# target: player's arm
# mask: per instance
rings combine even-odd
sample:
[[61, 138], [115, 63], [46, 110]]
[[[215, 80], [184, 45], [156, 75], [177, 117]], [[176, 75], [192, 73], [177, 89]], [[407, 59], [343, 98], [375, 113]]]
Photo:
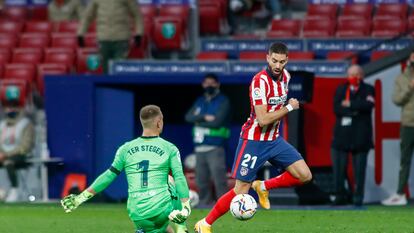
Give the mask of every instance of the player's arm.
[[191, 209], [189, 197], [189, 190], [188, 185], [185, 178], [182, 166], [179, 152], [177, 148], [174, 148], [172, 153], [170, 157], [170, 166], [172, 175], [174, 179], [175, 184], [178, 195], [180, 198], [182, 206], [182, 210], [174, 210], [170, 213], [169, 218], [172, 221], [176, 223], [180, 223], [184, 222], [188, 218], [191, 213]]
[[255, 105], [254, 107], [256, 115], [256, 118], [261, 128], [267, 125], [268, 125], [280, 120], [291, 111], [295, 110], [299, 108], [299, 103], [297, 99], [293, 98], [289, 99], [288, 104], [280, 109], [273, 112], [268, 112], [267, 109], [267, 105], [263, 104], [264, 105]]
[[111, 167], [100, 175], [91, 185], [80, 194], [78, 195], [71, 194], [65, 197], [61, 200], [61, 204], [64, 209], [66, 213], [72, 212], [74, 210], [80, 205], [90, 199], [98, 193], [99, 193], [106, 189], [115, 179], [119, 175], [122, 170], [124, 166], [124, 158], [123, 160], [124, 155], [122, 147], [120, 147], [117, 152], [114, 160]]

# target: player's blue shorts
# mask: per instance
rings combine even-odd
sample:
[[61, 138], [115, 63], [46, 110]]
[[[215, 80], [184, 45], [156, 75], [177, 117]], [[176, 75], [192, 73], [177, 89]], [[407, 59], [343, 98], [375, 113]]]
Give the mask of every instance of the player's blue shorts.
[[249, 182], [254, 181], [260, 168], [268, 161], [274, 166], [284, 169], [299, 160], [303, 159], [300, 153], [291, 145], [281, 137], [277, 137], [277, 139], [273, 141], [258, 141], [239, 139], [239, 143], [236, 152], [232, 170], [232, 177], [242, 181]]

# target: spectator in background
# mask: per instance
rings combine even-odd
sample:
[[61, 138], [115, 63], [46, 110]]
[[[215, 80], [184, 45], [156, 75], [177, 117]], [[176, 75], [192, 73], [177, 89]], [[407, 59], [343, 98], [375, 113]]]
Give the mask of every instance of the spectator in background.
[[56, 22], [61, 21], [75, 20], [80, 20], [82, 13], [83, 6], [80, 1], [81, 0], [53, 0], [49, 3], [48, 8], [48, 14], [49, 20]]
[[89, 3], [81, 21], [78, 31], [78, 40], [79, 46], [84, 47], [84, 41], [83, 37], [92, 21], [96, 18], [97, 30], [97, 37], [99, 44], [99, 52], [102, 59], [104, 72], [108, 73], [108, 61], [112, 59], [126, 59], [129, 51], [129, 42], [131, 35], [132, 22], [134, 25], [134, 40], [136, 46], [140, 46], [143, 32], [143, 20], [140, 9], [136, 1], [137, 0], [91, 0]]
[[17, 192], [18, 182], [16, 173], [16, 169], [26, 166], [26, 158], [32, 154], [30, 154], [34, 145], [34, 126], [30, 119], [26, 116], [22, 107], [19, 103], [20, 90], [15, 86], [9, 86], [6, 90], [6, 101], [2, 104], [5, 108], [5, 118], [0, 123], [0, 165], [6, 168], [11, 185], [6, 198], [6, 202], [14, 202], [18, 200], [18, 190]]
[[[187, 122], [194, 124], [193, 133], [193, 140], [195, 145], [196, 163], [196, 183], [199, 190], [200, 204], [205, 205], [210, 204], [216, 199], [228, 191], [226, 172], [226, 158], [224, 145], [230, 134], [229, 126], [230, 120], [230, 103], [227, 97], [220, 92], [220, 83], [216, 75], [212, 74], [207, 74], [202, 83], [204, 94], [198, 98], [186, 114], [185, 118]], [[212, 191], [210, 185], [212, 180], [214, 184], [216, 197], [213, 199]]]
[[402, 108], [401, 117], [401, 124], [400, 135], [401, 141], [400, 145], [401, 155], [398, 187], [397, 192], [381, 202], [384, 205], [390, 206], [397, 205], [407, 205], [407, 199], [405, 195], [404, 190], [407, 184], [410, 172], [410, 167], [414, 149], [414, 51], [412, 51], [409, 58], [407, 66], [404, 72], [396, 78], [393, 94], [393, 102]]
[[334, 204], [346, 204], [347, 200], [348, 192], [345, 187], [346, 173], [347, 169], [348, 154], [352, 154], [352, 162], [355, 180], [355, 187], [353, 195], [353, 203], [357, 206], [361, 206], [364, 198], [364, 185], [368, 151], [373, 147], [371, 114], [375, 101], [374, 97], [375, 95], [373, 87], [363, 82], [363, 71], [361, 67], [357, 65], [353, 65], [348, 68], [348, 82], [338, 87], [335, 94], [334, 101], [334, 110], [336, 117], [336, 121], [334, 129], [334, 134], [331, 151], [333, 166], [334, 182], [336, 194]]
[[228, 21], [230, 28], [230, 34], [234, 34], [238, 32], [240, 22], [238, 22], [238, 15], [242, 14], [242, 13], [251, 9], [253, 5], [253, 0], [229, 0], [228, 3]]

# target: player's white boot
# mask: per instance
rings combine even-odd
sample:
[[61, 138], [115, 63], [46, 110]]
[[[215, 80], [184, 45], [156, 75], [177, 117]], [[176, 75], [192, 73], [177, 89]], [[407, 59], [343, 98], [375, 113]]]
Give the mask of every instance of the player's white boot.
[[389, 206], [400, 206], [407, 205], [407, 200], [405, 194], [393, 194], [393, 195], [386, 199], [381, 202], [382, 205]]
[[205, 221], [205, 219], [202, 219], [198, 221], [195, 225], [194, 229], [195, 233], [210, 233], [212, 232], [211, 227], [211, 225], [208, 225]]
[[17, 202], [18, 198], [18, 192], [17, 188], [11, 188], [9, 191], [5, 200], [6, 203], [10, 203]]
[[257, 193], [259, 198], [259, 202], [262, 207], [262, 208], [266, 209], [270, 209], [270, 202], [268, 197], [269, 193], [267, 190], [263, 190], [261, 187], [261, 185], [262, 181], [258, 180], [257, 180], [252, 183], [252, 187], [256, 192]]

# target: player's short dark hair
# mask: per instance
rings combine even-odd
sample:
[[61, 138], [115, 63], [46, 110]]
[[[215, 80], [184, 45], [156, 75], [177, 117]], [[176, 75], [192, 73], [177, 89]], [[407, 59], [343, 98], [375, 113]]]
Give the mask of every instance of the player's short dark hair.
[[203, 81], [207, 79], [212, 79], [216, 81], [218, 83], [220, 82], [218, 76], [216, 74], [212, 73], [209, 73], [205, 75]]
[[140, 111], [140, 116], [141, 124], [144, 126], [142, 127], [147, 127], [151, 125], [153, 119], [161, 115], [161, 110], [158, 106], [154, 105], [147, 105], [143, 107], [142, 107]]
[[279, 42], [275, 42], [271, 44], [268, 51], [269, 53], [270, 54], [275, 53], [279, 54], [283, 54], [288, 55], [288, 50], [287, 46], [283, 43]]

